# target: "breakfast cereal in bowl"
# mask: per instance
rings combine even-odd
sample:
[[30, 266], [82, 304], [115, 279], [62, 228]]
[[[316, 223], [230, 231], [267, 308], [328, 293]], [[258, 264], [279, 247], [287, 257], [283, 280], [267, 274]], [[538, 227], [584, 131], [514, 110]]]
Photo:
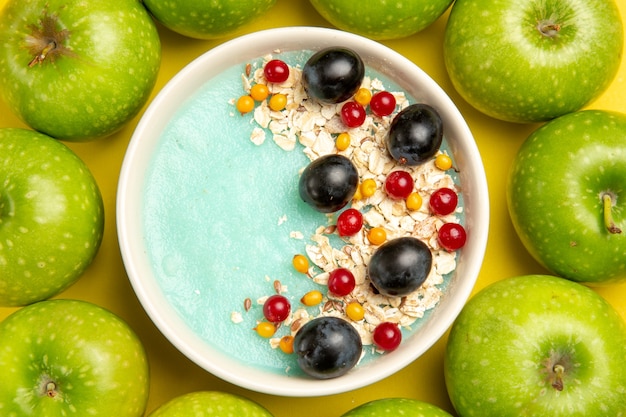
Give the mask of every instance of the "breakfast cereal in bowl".
[[483, 259], [488, 225], [488, 203], [485, 173], [471, 133], [452, 101], [427, 75], [404, 57], [373, 41], [340, 31], [316, 28], [281, 28], [236, 38], [204, 54], [175, 76], [150, 105], [132, 138], [122, 169], [118, 198], [118, 229], [125, 266], [137, 296], [156, 325], [179, 350], [208, 371], [242, 387], [279, 395], [308, 396], [332, 394], [362, 387], [390, 375], [416, 359], [444, 334], [471, 292]]

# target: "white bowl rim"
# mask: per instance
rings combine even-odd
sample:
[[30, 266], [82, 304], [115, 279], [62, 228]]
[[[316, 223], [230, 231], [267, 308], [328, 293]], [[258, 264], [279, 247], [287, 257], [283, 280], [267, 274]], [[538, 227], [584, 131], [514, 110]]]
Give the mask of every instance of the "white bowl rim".
[[[293, 26], [266, 30], [241, 36], [214, 47], [189, 63], [168, 82], [150, 103], [132, 135], [120, 170], [116, 207], [117, 231], [123, 262], [135, 293], [148, 315], [165, 337], [183, 354], [203, 369], [228, 382], [247, 389], [267, 394], [296, 397], [309, 397], [338, 394], [367, 386], [391, 375], [404, 368], [424, 353], [442, 337], [459, 313], [472, 291], [479, 274], [487, 244], [489, 216], [489, 204], [487, 182], [481, 157], [470, 130], [456, 106], [440, 86], [414, 63], [393, 50], [375, 41], [348, 32], [316, 27]], [[141, 201], [143, 176], [153, 148], [173, 112], [207, 79], [230, 66], [275, 52], [278, 46], [281, 50], [304, 49], [320, 49], [329, 46], [342, 46], [354, 49], [360, 54], [366, 63], [387, 74], [393, 73], [394, 81], [414, 96], [423, 96], [425, 101], [437, 108], [448, 127], [447, 139], [454, 152], [464, 190], [472, 192], [464, 194], [468, 232], [468, 241], [463, 251], [463, 262], [459, 264], [448, 290], [429, 319], [418, 332], [419, 337], [410, 337], [395, 351], [364, 365], [360, 365], [342, 377], [326, 380], [319, 380], [275, 374], [249, 368], [210, 348], [186, 326], [149, 276], [150, 267], [144, 247], [141, 226]], [[458, 143], [458, 137], [467, 139]]]

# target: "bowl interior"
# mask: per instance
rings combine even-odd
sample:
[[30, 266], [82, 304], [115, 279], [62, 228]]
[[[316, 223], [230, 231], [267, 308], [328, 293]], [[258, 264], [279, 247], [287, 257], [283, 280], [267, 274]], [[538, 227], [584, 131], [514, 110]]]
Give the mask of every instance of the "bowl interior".
[[[268, 30], [244, 36], [225, 43], [207, 52], [189, 64], [166, 85], [149, 106], [133, 134], [121, 170], [117, 201], [117, 226], [123, 260], [130, 280], [139, 300], [152, 320], [173, 345], [198, 365], [224, 380], [248, 389], [276, 395], [305, 397], [335, 394], [362, 387], [375, 382], [405, 367], [432, 346], [446, 331], [458, 314], [471, 292], [482, 264], [487, 238], [489, 211], [486, 178], [481, 159], [470, 130], [456, 107], [446, 94], [428, 75], [407, 59], [379, 43], [348, 33], [330, 29], [306, 27], [291, 27]], [[398, 349], [357, 367], [343, 377], [327, 380], [317, 380], [270, 373], [249, 367], [214, 349], [190, 329], [168, 301], [153, 274], [150, 260], [146, 252], [145, 234], [142, 228], [142, 199], [145, 174], [162, 133], [177, 110], [205, 83], [231, 66], [281, 50], [321, 49], [328, 46], [344, 46], [357, 51], [366, 64], [391, 79], [417, 100], [430, 104], [437, 109], [443, 118], [446, 138], [458, 168], [464, 203], [465, 220], [469, 239], [457, 258], [457, 268], [439, 304], [418, 331], [405, 340]]]

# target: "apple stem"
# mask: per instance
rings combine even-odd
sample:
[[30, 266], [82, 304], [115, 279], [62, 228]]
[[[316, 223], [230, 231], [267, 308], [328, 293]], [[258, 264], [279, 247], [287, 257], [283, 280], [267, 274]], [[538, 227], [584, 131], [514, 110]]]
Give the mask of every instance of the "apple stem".
[[548, 20], [542, 20], [537, 22], [537, 28], [540, 33], [544, 36], [552, 38], [556, 37], [561, 29], [561, 25], [557, 23], [553, 23], [552, 21]]
[[31, 67], [35, 66], [36, 64], [40, 64], [45, 60], [49, 53], [57, 48], [57, 44], [55, 40], [50, 40], [44, 48], [37, 54], [35, 56], [29, 63], [28, 66]]
[[613, 201], [614, 196], [608, 192], [602, 194], [604, 221], [605, 226], [609, 232], [609, 233], [614, 234], [619, 234], [623, 232], [615, 223], [612, 216], [612, 210], [614, 199]]
[[57, 388], [55, 383], [53, 382], [48, 382], [46, 385], [46, 395], [51, 398], [54, 398], [57, 394], [56, 388]]
[[564, 388], [563, 379], [563, 375], [565, 371], [565, 370], [564, 366], [560, 364], [556, 364], [553, 368], [553, 372], [555, 373], [555, 378], [553, 384], [552, 382], [552, 387], [556, 389], [558, 391], [562, 391]]

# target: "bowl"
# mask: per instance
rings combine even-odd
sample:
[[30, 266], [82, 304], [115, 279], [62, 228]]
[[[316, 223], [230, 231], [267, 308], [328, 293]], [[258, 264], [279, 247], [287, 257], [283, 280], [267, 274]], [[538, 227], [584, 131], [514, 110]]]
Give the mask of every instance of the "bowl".
[[[231, 40], [201, 55], [175, 75], [152, 101], [134, 131], [121, 168], [117, 199], [117, 227], [122, 258], [131, 284], [144, 309], [161, 332], [183, 354], [205, 370], [224, 380], [244, 388], [273, 395], [303, 397], [337, 394], [372, 384], [409, 365], [441, 338], [457, 316], [470, 295], [481, 268], [487, 240], [489, 213], [486, 177], [479, 152], [467, 123], [447, 94], [424, 72], [409, 60], [377, 42], [338, 30], [309, 27], [288, 27], [257, 32]], [[264, 187], [286, 175], [271, 176], [281, 170], [269, 165], [265, 172], [246, 172], [246, 165], [260, 158], [246, 152], [230, 155], [230, 141], [237, 137], [239, 128], [252, 129], [248, 126], [213, 128], [199, 133], [188, 126], [202, 119], [213, 120], [215, 115], [207, 113], [202, 100], [217, 100], [199, 98], [205, 85], [219, 85], [219, 89], [236, 87], [231, 94], [234, 99], [243, 89], [240, 82], [224, 81], [221, 77], [235, 66], [243, 73], [246, 63], [277, 52], [316, 50], [332, 46], [342, 46], [356, 51], [368, 67], [390, 80], [411, 96], [436, 108], [443, 119], [445, 140], [455, 162], [463, 207], [464, 224], [468, 232], [467, 244], [457, 253], [457, 267], [447, 278], [440, 301], [407, 334], [399, 347], [391, 352], [374, 355], [338, 378], [316, 379], [290, 368], [278, 370], [266, 363], [254, 362], [267, 348], [263, 339], [254, 333], [252, 324], [246, 327], [245, 343], [235, 337], [242, 328], [232, 314], [250, 315], [243, 306], [247, 298], [256, 299], [259, 286], [272, 287], [273, 276], [262, 271], [243, 272], [248, 261], [251, 265], [275, 257], [279, 263], [291, 256], [290, 250], [279, 246], [262, 230], [253, 229], [251, 217], [263, 217], [264, 209], [248, 198], [265, 191], [241, 192], [241, 203], [223, 198], [229, 191], [229, 180], [235, 188], [247, 178], [257, 187]], [[242, 251], [249, 257], [239, 266], [216, 271], [211, 268]], [[232, 210], [233, 223], [215, 225], [231, 208], [219, 205], [228, 200]], [[235, 113], [232, 101], [219, 108], [232, 117], [245, 117]], [[213, 311], [230, 302], [242, 307], [237, 311]], [[299, 198], [275, 198], [278, 206], [290, 204]], [[208, 254], [201, 247], [204, 240], [217, 242]], [[188, 121], [172, 127], [178, 114], [184, 114]], [[287, 294], [297, 295], [297, 284], [290, 285]], [[207, 171], [189, 173], [203, 163]], [[266, 229], [279, 229], [280, 220]], [[198, 221], [190, 227], [187, 221], [192, 218]], [[253, 302], [256, 314], [261, 308]]]

